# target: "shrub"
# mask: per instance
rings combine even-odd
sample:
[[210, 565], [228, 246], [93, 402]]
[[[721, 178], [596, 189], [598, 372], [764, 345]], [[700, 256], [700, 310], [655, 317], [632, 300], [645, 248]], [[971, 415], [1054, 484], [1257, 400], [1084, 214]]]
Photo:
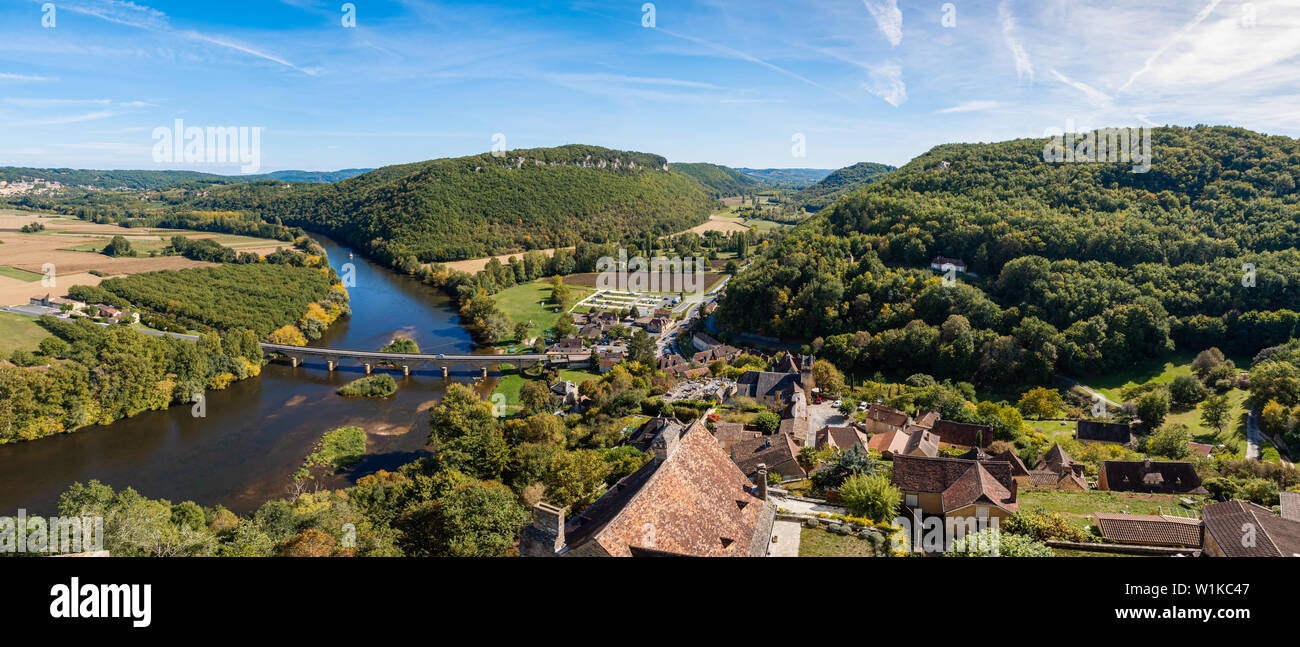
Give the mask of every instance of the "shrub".
[[901, 491], [892, 485], [889, 478], [882, 474], [869, 474], [859, 473], [846, 478], [839, 489], [843, 502], [853, 514], [866, 517], [878, 522], [887, 522], [895, 518], [902, 500]]
[[358, 379], [351, 382], [338, 389], [339, 394], [346, 397], [367, 397], [374, 398], [391, 396], [397, 391], [396, 383], [392, 376], [384, 373]]
[[1006, 533], [1023, 535], [1037, 541], [1053, 539], [1078, 542], [1087, 541], [1087, 534], [1083, 529], [1068, 522], [1060, 513], [1054, 512], [1049, 513], [1040, 507], [1032, 510], [1020, 510], [1002, 523], [1002, 530]]

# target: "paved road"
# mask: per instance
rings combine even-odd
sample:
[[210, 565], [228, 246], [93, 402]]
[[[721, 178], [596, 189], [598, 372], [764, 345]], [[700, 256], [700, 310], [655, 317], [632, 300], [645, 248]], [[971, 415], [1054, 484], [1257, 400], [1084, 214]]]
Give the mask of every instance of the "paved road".
[[773, 525], [772, 540], [769, 546], [767, 557], [798, 557], [802, 525], [796, 521], [782, 520], [776, 520]]
[[1246, 425], [1248, 442], [1245, 454], [1246, 460], [1258, 460], [1261, 454], [1260, 447], [1260, 434], [1258, 426], [1258, 417], [1256, 412], [1252, 410], [1248, 413], [1247, 426]]

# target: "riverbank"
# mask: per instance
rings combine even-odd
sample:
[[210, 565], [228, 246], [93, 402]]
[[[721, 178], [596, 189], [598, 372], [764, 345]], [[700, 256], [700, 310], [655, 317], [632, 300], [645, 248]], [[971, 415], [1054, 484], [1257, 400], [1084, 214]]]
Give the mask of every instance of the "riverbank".
[[[182, 406], [142, 413], [106, 426], [90, 426], [74, 434], [59, 434], [34, 443], [0, 444], [0, 510], [25, 509], [34, 514], [54, 514], [58, 497], [73, 483], [96, 479], [120, 489], [132, 487], [147, 497], [223, 505], [242, 515], [268, 500], [285, 495], [293, 475], [325, 431], [342, 426], [361, 426], [368, 434], [367, 454], [348, 470], [316, 477], [312, 487], [340, 488], [379, 470], [392, 470], [427, 454], [428, 414], [451, 382], [473, 383], [486, 400], [496, 380], [475, 381], [476, 371], [453, 371], [450, 382], [437, 375], [394, 376], [400, 389], [393, 397], [382, 399], [345, 399], [334, 393], [340, 386], [364, 374], [360, 367], [328, 371], [324, 364], [293, 367], [278, 361], [263, 366], [259, 378], [240, 381], [208, 395], [203, 418]], [[343, 264], [350, 264], [354, 281], [350, 288], [352, 315], [339, 320], [310, 346], [378, 350], [398, 335], [413, 338], [425, 353], [484, 353], [462, 326], [454, 304], [442, 292], [411, 277], [395, 274], [325, 237], [313, 234], [326, 250], [332, 267], [341, 273]]]

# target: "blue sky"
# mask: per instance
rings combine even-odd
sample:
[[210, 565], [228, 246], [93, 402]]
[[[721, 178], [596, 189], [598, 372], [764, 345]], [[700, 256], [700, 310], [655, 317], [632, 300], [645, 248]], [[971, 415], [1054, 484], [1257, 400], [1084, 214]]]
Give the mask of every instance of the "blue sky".
[[[940, 143], [1039, 137], [1049, 128], [1157, 125], [1229, 124], [1292, 137], [1300, 135], [1300, 37], [1300, 0], [1077, 0], [835, 0], [656, 0], [653, 29], [643, 25], [645, 0], [472, 2], [354, 0], [356, 28], [342, 27], [342, 2], [309, 0], [203, 1], [55, 0], [53, 28], [43, 27], [44, 1], [6, 0], [0, 8], [0, 165], [93, 168], [183, 168], [237, 173], [237, 165], [154, 163], [152, 131], [179, 118], [192, 126], [262, 127], [261, 170], [370, 167], [488, 151], [499, 132], [509, 148], [585, 143], [661, 154], [673, 161], [708, 161], [735, 166], [835, 168], [863, 160], [900, 164]], [[795, 134], [804, 136], [806, 157], [791, 153]]]

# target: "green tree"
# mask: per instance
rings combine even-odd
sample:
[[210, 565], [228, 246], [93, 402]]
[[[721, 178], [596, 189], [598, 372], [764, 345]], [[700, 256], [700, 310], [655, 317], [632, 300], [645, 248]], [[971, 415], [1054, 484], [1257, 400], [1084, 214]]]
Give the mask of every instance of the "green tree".
[[1169, 411], [1170, 404], [1168, 393], [1160, 389], [1143, 394], [1136, 402], [1136, 413], [1149, 431], [1159, 428], [1163, 423]]
[[1230, 421], [1231, 403], [1228, 394], [1217, 394], [1209, 397], [1202, 402], [1200, 419], [1202, 423], [1221, 433]]
[[845, 381], [842, 372], [829, 361], [819, 359], [814, 362], [812, 369], [813, 382], [824, 393], [831, 396], [838, 396], [845, 387]]
[[495, 428], [496, 422], [490, 405], [480, 399], [478, 393], [470, 387], [457, 383], [452, 383], [439, 403], [432, 411], [430, 420], [432, 439], [440, 441], [447, 441], [470, 433], [476, 430]]
[[1191, 375], [1181, 375], [1174, 378], [1169, 387], [1171, 401], [1175, 404], [1185, 408], [1193, 407], [1207, 396], [1208, 392], [1200, 380]]
[[1060, 393], [1055, 389], [1043, 387], [1037, 387], [1025, 392], [1018, 403], [1017, 408], [1025, 417], [1033, 419], [1044, 419], [1055, 418], [1059, 416], [1064, 405], [1063, 399]]
[[766, 435], [774, 434], [780, 426], [780, 418], [775, 414], [769, 411], [762, 411], [755, 415], [752, 424], [761, 432]]
[[546, 487], [546, 500], [559, 507], [569, 507], [571, 512], [575, 514], [593, 503], [600, 494], [611, 468], [597, 452], [585, 449], [563, 452], [555, 456], [543, 481]]
[[1191, 440], [1191, 433], [1181, 425], [1170, 424], [1159, 429], [1147, 439], [1147, 452], [1177, 460], [1184, 458], [1191, 453], [1188, 444]]
[[654, 341], [644, 329], [638, 329], [633, 334], [631, 339], [628, 344], [628, 360], [641, 363], [652, 368], [656, 365], [655, 358], [655, 345]]
[[514, 493], [500, 483], [487, 481], [471, 483], [458, 488], [438, 500], [421, 503], [404, 514], [395, 524], [404, 534], [403, 544], [408, 555], [419, 556], [479, 557], [503, 556], [517, 539], [519, 530], [528, 519], [527, 511], [520, 505]]
[[875, 474], [857, 474], [847, 477], [839, 488], [840, 495], [851, 513], [857, 516], [864, 516], [878, 522], [892, 522], [896, 516], [902, 500], [902, 492], [892, 485], [890, 478], [882, 474]]

